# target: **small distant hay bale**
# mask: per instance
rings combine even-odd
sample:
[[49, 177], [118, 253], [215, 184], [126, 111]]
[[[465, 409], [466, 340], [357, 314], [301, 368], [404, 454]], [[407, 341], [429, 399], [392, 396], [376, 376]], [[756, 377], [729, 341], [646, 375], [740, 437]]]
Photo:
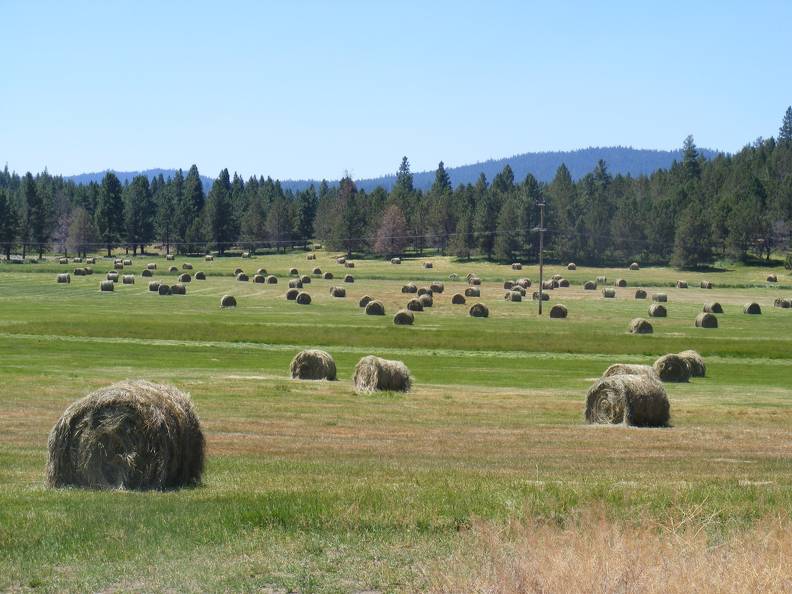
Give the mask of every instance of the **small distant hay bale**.
[[178, 268], [175, 266], [170, 266], [168, 272], [171, 273], [176, 273], [178, 272]]
[[511, 302], [522, 302], [522, 293], [515, 291], [507, 291], [504, 296], [505, 300]]
[[84, 268], [75, 268], [73, 271], [73, 275], [76, 276], [85, 276], [86, 272]]
[[704, 360], [698, 352], [694, 350], [686, 350], [677, 354], [686, 362], [690, 371], [690, 377], [706, 377], [706, 366]]
[[653, 302], [664, 303], [668, 301], [668, 299], [667, 294], [662, 293], [652, 294], [652, 300]]
[[775, 283], [778, 281], [777, 276], [776, 274], [770, 274], [766, 277], [766, 281], [771, 283]]
[[74, 257], [72, 260], [73, 263], [82, 263], [82, 258], [80, 257]]
[[428, 308], [433, 306], [433, 298], [430, 292], [425, 294], [421, 295], [418, 298], [423, 308]]
[[567, 264], [567, 270], [571, 271], [575, 271], [576, 269], [577, 268], [575, 263], [571, 262]]
[[144, 269], [141, 273], [142, 277], [149, 277], [149, 278], [153, 276], [153, 273], [151, 269]]
[[667, 310], [665, 306], [660, 303], [654, 303], [650, 305], [648, 312], [651, 317], [667, 317]]
[[430, 288], [433, 293], [435, 293], [440, 294], [444, 292], [444, 283], [440, 281], [434, 281], [430, 283]]
[[512, 291], [519, 292], [523, 298], [526, 294], [526, 290], [520, 286], [519, 285], [515, 285], [512, 290]]
[[616, 293], [614, 288], [610, 287], [603, 288], [602, 295], [605, 298], [614, 298], [616, 297]]
[[714, 284], [710, 281], [706, 281], [702, 280], [700, 283], [700, 288], [705, 289], [712, 289]]
[[758, 315], [762, 313], [761, 308], [759, 304], [755, 302], [752, 302], [744, 304], [743, 311], [746, 314], [754, 315]]
[[640, 269], [640, 267], [638, 263], [636, 262], [634, 262], [629, 265], [629, 270], [634, 271], [636, 271]]
[[172, 295], [172, 291], [170, 286], [166, 284], [162, 283], [158, 286], [157, 290], [159, 295], [168, 296]]
[[792, 307], [792, 300], [785, 298], [779, 297], [774, 300], [774, 307], [787, 309]]
[[197, 280], [206, 280], [206, 276], [205, 272], [201, 271], [197, 271], [199, 272], [196, 272], [194, 278]]
[[322, 272], [321, 268], [318, 267], [314, 267], [312, 271], [312, 275], [319, 277], [322, 275]]
[[658, 380], [647, 375], [630, 375], [620, 374], [599, 379], [587, 392], [585, 416], [587, 422], [591, 424], [621, 424], [640, 427], [663, 427], [668, 425], [670, 418], [670, 404], [664, 387]]
[[391, 259], [391, 264], [395, 264], [398, 265], [402, 263], [401, 259], [397, 257]]
[[183, 263], [182, 265], [182, 269], [185, 270], [191, 270], [193, 269], [193, 265], [190, 263]]
[[307, 305], [311, 303], [311, 296], [306, 292], [299, 292], [295, 300], [297, 304], [303, 305]]
[[241, 272], [236, 275], [236, 280], [240, 282], [247, 282], [250, 280], [249, 279], [248, 275], [243, 272]]
[[553, 319], [563, 319], [568, 317], [568, 310], [566, 306], [561, 304], [555, 304], [550, 310], [549, 317]]
[[336, 380], [336, 365], [332, 356], [325, 351], [316, 349], [308, 349], [297, 353], [290, 363], [290, 372], [292, 379], [311, 380], [327, 380], [331, 381]]
[[134, 275], [124, 275], [122, 279], [122, 283], [126, 285], [134, 284], [135, 283], [135, 279]]
[[629, 328], [629, 332], [632, 334], [653, 334], [653, 327], [651, 323], [647, 320], [643, 318], [636, 318], [630, 321]]
[[406, 308], [410, 311], [415, 311], [419, 312], [423, 311], [423, 305], [419, 299], [414, 298], [407, 301]]
[[183, 273], [178, 277], [178, 281], [182, 283], [188, 283], [192, 281], [192, 276], [188, 273]]
[[537, 301], [541, 299], [543, 301], [549, 301], [550, 297], [548, 293], [536, 291], [532, 293], [532, 299], [533, 301]]
[[481, 285], [482, 282], [480, 278], [478, 277], [473, 276], [468, 280], [469, 284], [473, 286], [477, 286]]
[[557, 281], [555, 281], [551, 279], [552, 280], [543, 281], [542, 286], [543, 291], [552, 290], [557, 287]]
[[417, 292], [417, 294], [419, 297], [426, 294], [432, 295], [432, 290], [428, 287], [420, 287]]
[[512, 281], [509, 280], [505, 281], [504, 280], [503, 288], [506, 290], [511, 290], [515, 285], [516, 284]]
[[299, 293], [299, 289], [295, 288], [291, 288], [287, 290], [286, 295], [285, 295], [287, 300], [296, 300], [297, 297]]
[[707, 313], [718, 314], [723, 314], [724, 312], [722, 305], [718, 302], [713, 302], [707, 303], [703, 306], [703, 312]]
[[516, 281], [515, 280], [515, 284], [525, 289], [529, 289], [532, 285], [532, 281], [530, 279], [526, 278], [521, 278]]
[[330, 296], [338, 298], [342, 298], [346, 297], [346, 292], [345, 288], [336, 286], [330, 288]]
[[66, 273], [61, 273], [59, 274], [58, 274], [56, 279], [58, 284], [69, 284], [71, 280], [70, 274]]
[[347, 268], [355, 269], [355, 262], [350, 261], [346, 261], [344, 265]]
[[303, 287], [303, 282], [299, 279], [290, 279], [288, 283], [288, 287], [291, 288], [298, 289]]
[[676, 354], [667, 354], [657, 359], [653, 366], [660, 379], [665, 382], [685, 382], [689, 381], [690, 375], [690, 369], [685, 359]]
[[308, 254], [307, 256], [307, 260], [315, 260], [316, 258], [316, 254]]
[[52, 429], [48, 439], [47, 484], [53, 488], [76, 487], [93, 489], [166, 490], [200, 484], [204, 461], [205, 442], [198, 418], [189, 395], [172, 386], [155, 384], [141, 380], [116, 383], [93, 392], [69, 406]]
[[465, 289], [464, 294], [467, 297], [480, 297], [480, 289], [476, 287], [469, 287]]
[[334, 277], [333, 273], [329, 271], [328, 271], [323, 274], [323, 279], [328, 280], [332, 280]]
[[371, 300], [365, 307], [365, 311], [366, 315], [370, 315], [385, 316], [385, 308], [382, 302], [375, 300]]
[[357, 394], [368, 394], [378, 391], [397, 391], [406, 392], [410, 390], [412, 381], [410, 371], [403, 362], [383, 359], [369, 354], [361, 359], [355, 367], [353, 378]]
[[244, 259], [247, 259], [251, 257], [250, 252], [246, 252], [248, 251], [241, 253], [241, 257]]
[[408, 294], [417, 293], [418, 289], [418, 288], [415, 284], [415, 283], [410, 282], [401, 287], [401, 292], [404, 294]]
[[607, 281], [607, 277], [605, 276], [600, 276], [596, 277], [596, 282], [599, 284], [605, 284]]
[[622, 288], [627, 287], [627, 281], [624, 279], [617, 279], [615, 285], [618, 287]]
[[346, 263], [346, 258], [342, 256], [343, 257], [340, 257], [336, 258], [336, 263], [340, 264], [342, 265]]
[[117, 262], [113, 264], [113, 266], [115, 270], [123, 270], [124, 266], [123, 263]]
[[304, 275], [300, 277], [300, 281], [303, 285], [308, 284], [310, 284], [312, 281], [311, 277], [307, 275]]
[[95, 265], [96, 263], [96, 259], [92, 257], [90, 258], [86, 258], [86, 264], [90, 264]]
[[234, 276], [236, 276], [244, 272], [242, 268], [238, 267], [234, 269]]
[[354, 278], [352, 275], [348, 274], [346, 276], [345, 274], [343, 281], [346, 283], [354, 283]]
[[266, 284], [277, 284], [278, 282], [278, 278], [274, 275], [267, 275], [265, 278]]
[[364, 308], [368, 305], [368, 303], [372, 301], [372, 297], [369, 296], [369, 295], [365, 295], [360, 298], [359, 303], [359, 307]]
[[146, 269], [151, 270], [153, 270], [152, 271], [157, 269], [157, 264], [155, 263], [149, 263], [146, 265]]
[[114, 282], [118, 282], [119, 277], [118, 273], [114, 272], [108, 272], [106, 275], [106, 280]]
[[220, 308], [226, 308], [235, 307], [237, 306], [237, 302], [234, 296], [230, 295], [222, 295], [220, 302]]
[[570, 281], [564, 278], [562, 278], [558, 280], [558, 286], [561, 288], [566, 288], [570, 287]]
[[676, 284], [676, 288], [681, 289], [686, 289], [688, 288], [688, 284], [686, 281], [682, 280], [678, 280]]
[[584, 290], [596, 290], [597, 288], [597, 283], [593, 281], [586, 281], [583, 286]]
[[457, 274], [456, 273], [452, 273], [450, 274], [449, 275], [449, 280], [455, 281], [459, 278]]
[[290, 268], [288, 274], [291, 276], [299, 276], [299, 273], [297, 268]]
[[115, 284], [113, 281], [109, 280], [104, 280], [106, 281], [101, 281], [100, 286], [100, 291], [103, 292], [110, 292], [114, 291], [114, 288]]
[[516, 263], [512, 263], [511, 268], [513, 270], [522, 270], [522, 264], [518, 262], [514, 262]]
[[432, 269], [433, 267], [433, 263], [428, 261], [423, 263], [423, 267], [426, 269]]
[[267, 274], [267, 270], [263, 268], [259, 268], [256, 272], [256, 275], [266, 276]]
[[185, 285], [181, 284], [176, 284], [171, 286], [171, 290], [173, 295], [186, 295], [187, 293], [187, 289]]
[[126, 266], [132, 266], [132, 264], [133, 264], [131, 259], [124, 259], [123, 261], [123, 265]]
[[166, 261], [173, 261], [175, 260], [175, 256], [172, 254], [167, 254], [166, 257]]
[[452, 297], [451, 303], [456, 305], [465, 304], [466, 302], [465, 296], [459, 293], [455, 293]]
[[87, 266], [83, 268], [85, 275], [93, 275], [94, 271], [93, 268]]
[[395, 325], [412, 325], [414, 322], [414, 315], [412, 311], [406, 310], [399, 310], [394, 316], [393, 321]]
[[210, 262], [214, 260], [214, 256], [210, 254], [206, 255], [205, 256], [205, 261]]
[[469, 310], [469, 315], [472, 317], [483, 318], [487, 318], [489, 315], [489, 309], [484, 304], [480, 303], [476, 303], [471, 306]]
[[150, 281], [148, 285], [148, 290], [151, 292], [157, 292], [159, 291], [160, 283], [159, 281]]
[[617, 363], [609, 366], [602, 375], [602, 377], [611, 377], [617, 375], [638, 375], [650, 377], [656, 380], [659, 380], [657, 373], [652, 365], [632, 364]]
[[706, 312], [702, 312], [697, 315], [694, 323], [695, 327], [702, 328], [718, 328], [718, 319], [714, 314]]
[[560, 274], [555, 274], [550, 278], [555, 281], [559, 281], [564, 277]]
[[647, 293], [645, 290], [641, 289], [637, 289], [635, 292], [634, 297], [636, 299], [646, 299], [647, 297]]

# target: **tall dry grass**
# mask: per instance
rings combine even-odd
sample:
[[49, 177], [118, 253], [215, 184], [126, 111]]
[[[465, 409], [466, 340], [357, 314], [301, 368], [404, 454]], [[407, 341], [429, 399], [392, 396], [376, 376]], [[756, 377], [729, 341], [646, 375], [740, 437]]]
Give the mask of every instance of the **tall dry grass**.
[[552, 593], [621, 594], [715, 592], [740, 594], [792, 592], [792, 523], [789, 518], [761, 521], [748, 530], [738, 531], [717, 541], [707, 535], [707, 524], [686, 525], [686, 521], [666, 526], [628, 526], [611, 522], [601, 518], [564, 528], [544, 523], [512, 523], [504, 527], [488, 523], [476, 523], [465, 537], [467, 541], [453, 557], [430, 571], [430, 582], [434, 593], [458, 593], [503, 594]]

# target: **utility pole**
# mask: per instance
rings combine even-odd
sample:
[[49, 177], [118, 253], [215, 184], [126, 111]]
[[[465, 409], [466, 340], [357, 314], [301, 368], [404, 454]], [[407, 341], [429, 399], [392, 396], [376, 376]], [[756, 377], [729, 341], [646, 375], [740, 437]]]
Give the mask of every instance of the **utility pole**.
[[543, 309], [543, 237], [545, 231], [544, 224], [544, 213], [545, 203], [543, 199], [541, 200], [543, 201], [536, 203], [540, 210], [540, 226], [534, 230], [539, 230], [539, 239], [540, 243], [539, 248], [539, 302], [538, 311], [539, 315], [542, 315]]

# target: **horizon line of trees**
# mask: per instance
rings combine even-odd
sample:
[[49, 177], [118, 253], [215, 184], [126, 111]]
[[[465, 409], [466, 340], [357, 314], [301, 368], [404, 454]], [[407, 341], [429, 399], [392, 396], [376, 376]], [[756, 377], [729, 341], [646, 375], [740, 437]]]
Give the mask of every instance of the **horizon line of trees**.
[[378, 187], [366, 193], [346, 174], [335, 187], [325, 182], [298, 192], [283, 189], [278, 180], [252, 176], [247, 181], [223, 168], [206, 194], [196, 165], [169, 178], [138, 176], [123, 185], [111, 171], [98, 183], [79, 185], [45, 172], [20, 176], [5, 169], [0, 174], [0, 246], [7, 259], [19, 249], [23, 257], [51, 250], [79, 255], [122, 247], [135, 254], [153, 244], [185, 254], [238, 248], [253, 252], [259, 249], [305, 249], [316, 239], [335, 251], [388, 257], [433, 250], [463, 259], [479, 256], [503, 262], [537, 260], [539, 203], [545, 203], [546, 258], [587, 264], [666, 263], [685, 268], [709, 265], [720, 257], [742, 260], [788, 249], [792, 227], [792, 106], [786, 110], [777, 138], [758, 139], [735, 155], [719, 155], [709, 161], [700, 155], [691, 135], [684, 140], [682, 160], [665, 169], [637, 177], [611, 174], [603, 160], [591, 172], [575, 182], [563, 163], [550, 183], [539, 183], [531, 173], [518, 182], [508, 164], [489, 182], [482, 172], [475, 184], [452, 185], [441, 161], [429, 191], [416, 190], [407, 157], [403, 157], [391, 191]]

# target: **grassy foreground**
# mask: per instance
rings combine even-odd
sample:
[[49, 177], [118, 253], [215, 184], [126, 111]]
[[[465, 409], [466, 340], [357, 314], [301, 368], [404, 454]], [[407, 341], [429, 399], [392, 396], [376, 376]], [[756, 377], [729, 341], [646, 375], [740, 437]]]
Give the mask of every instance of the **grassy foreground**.
[[[321, 252], [316, 263], [297, 255], [206, 261], [176, 258], [208, 273], [208, 280], [191, 282], [186, 297], [150, 294], [140, 273], [146, 262], [158, 262], [154, 280], [173, 279], [163, 258], [135, 258], [136, 283], [102, 295], [97, 287], [110, 262], [98, 260], [93, 277], [73, 277], [70, 285], [55, 284], [55, 273], [73, 269], [74, 265], [0, 265], [0, 590], [73, 591], [418, 591], [472, 587], [477, 582], [446, 575], [445, 560], [462, 569], [477, 563], [482, 543], [471, 536], [518, 522], [534, 522], [564, 530], [584, 522], [589, 509], [616, 525], [688, 526], [710, 544], [764, 527], [770, 517], [786, 523], [792, 510], [792, 311], [772, 308], [774, 298], [792, 294], [792, 280], [782, 268], [776, 285], [764, 282], [771, 269], [734, 267], [719, 273], [685, 274], [662, 268], [636, 271], [548, 267], [572, 280], [572, 288], [553, 290], [551, 301], [567, 304], [571, 316], [564, 321], [537, 317], [535, 302], [505, 303], [502, 280], [538, 276], [535, 267], [515, 272], [504, 266], [433, 258], [433, 270], [411, 260], [399, 266], [365, 260], [348, 270]], [[53, 491], [43, 486], [47, 433], [68, 404], [93, 389], [127, 377], [172, 383], [193, 394], [209, 444], [204, 487], [168, 493]], [[696, 348], [707, 360], [709, 377], [669, 387], [673, 428], [654, 431], [583, 425], [584, 391], [611, 362], [651, 362], [658, 354]], [[356, 396], [349, 381], [355, 362], [366, 353], [404, 360], [415, 376], [415, 389], [407, 395]], [[340, 382], [295, 382], [287, 379], [288, 362], [297, 351], [311, 345], [327, 349], [338, 363]], [[399, 288], [406, 281], [445, 280], [446, 290], [412, 327], [394, 327], [390, 316], [407, 301]], [[638, 286], [669, 294], [669, 318], [653, 319], [654, 335], [627, 335], [628, 320], [646, 314], [650, 302], [632, 299]], [[307, 287], [314, 301], [306, 307], [284, 300], [289, 267], [308, 273], [315, 266], [334, 272], [335, 280], [314, 279]], [[466, 306], [451, 305], [451, 294], [462, 291], [468, 270], [483, 278], [481, 301], [491, 307], [489, 319], [469, 318]], [[582, 282], [602, 275], [629, 281], [613, 300], [580, 288]], [[724, 304], [718, 330], [695, 329], [692, 322], [706, 300]], [[237, 265], [252, 274], [259, 266], [280, 277], [277, 286], [236, 282], [232, 273]], [[383, 300], [388, 316], [366, 316], [356, 304], [364, 293]], [[235, 294], [239, 308], [220, 310], [220, 295]], [[761, 317], [741, 313], [746, 300], [762, 305]], [[346, 285], [347, 298], [331, 298], [329, 286]], [[713, 290], [694, 289], [704, 277], [716, 284]], [[678, 278], [686, 278], [692, 289], [671, 288]], [[355, 283], [342, 282], [345, 273], [354, 274]]]

